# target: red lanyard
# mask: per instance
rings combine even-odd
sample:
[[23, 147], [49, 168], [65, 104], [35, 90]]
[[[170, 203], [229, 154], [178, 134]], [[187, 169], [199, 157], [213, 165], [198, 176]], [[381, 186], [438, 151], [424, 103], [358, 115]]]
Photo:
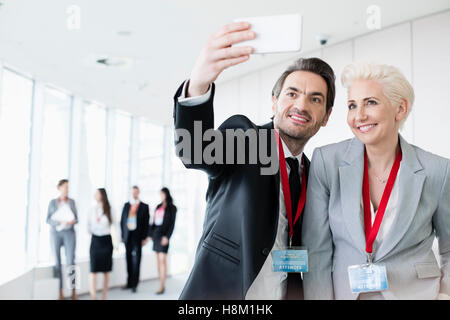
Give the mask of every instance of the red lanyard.
[[132, 205], [130, 203], [130, 207], [129, 214], [132, 213], [137, 213], [138, 207], [139, 209], [140, 202], [136, 203], [138, 204]]
[[373, 244], [377, 235], [392, 191], [399, 169], [402, 158], [402, 151], [399, 149], [392, 167], [390, 173], [387, 183], [384, 190], [374, 222], [372, 227], [371, 218], [370, 196], [369, 183], [368, 168], [367, 151], [364, 152], [364, 165], [363, 188], [362, 190], [363, 194], [364, 219], [366, 242], [366, 251], [369, 256], [369, 262], [371, 262], [373, 248]]
[[[284, 196], [284, 200], [286, 209], [287, 217], [289, 224], [289, 237], [290, 241], [289, 246], [291, 246], [292, 239], [293, 235], [293, 226], [297, 221], [300, 217], [304, 207], [306, 200], [306, 174], [303, 168], [302, 172], [301, 191], [297, 208], [296, 216], [293, 222], [292, 216], [291, 197], [285, 157], [282, 144], [281, 139], [277, 131], [274, 132], [277, 137], [277, 142], [279, 151], [280, 171], [281, 178]], [[302, 165], [304, 165], [304, 154], [302, 157]]]

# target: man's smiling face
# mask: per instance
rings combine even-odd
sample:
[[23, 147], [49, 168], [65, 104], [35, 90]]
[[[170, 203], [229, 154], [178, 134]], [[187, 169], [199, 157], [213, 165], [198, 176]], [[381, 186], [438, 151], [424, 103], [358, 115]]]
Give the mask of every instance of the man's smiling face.
[[273, 104], [272, 108], [274, 115], [274, 127], [284, 134], [295, 139], [307, 140], [316, 134], [321, 126], [325, 126], [332, 110], [326, 111], [326, 103], [327, 85], [324, 79], [320, 76], [314, 73], [306, 71], [295, 71], [288, 75], [285, 80], [278, 98], [272, 97]]

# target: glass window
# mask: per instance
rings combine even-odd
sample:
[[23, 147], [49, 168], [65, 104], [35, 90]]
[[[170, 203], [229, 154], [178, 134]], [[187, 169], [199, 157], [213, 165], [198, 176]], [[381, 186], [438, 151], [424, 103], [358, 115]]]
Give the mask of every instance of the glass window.
[[156, 206], [160, 201], [159, 191], [162, 187], [163, 171], [163, 144], [164, 128], [161, 126], [155, 125], [142, 118], [139, 125], [139, 175], [138, 184], [140, 188], [142, 200], [150, 204], [151, 215]]
[[83, 260], [89, 258], [90, 235], [87, 228], [88, 218], [95, 204], [94, 195], [96, 188], [105, 187], [106, 165], [106, 145], [107, 141], [106, 132], [106, 109], [94, 103], [85, 103], [83, 107], [83, 113], [81, 127], [80, 152], [72, 156], [73, 161], [79, 161], [78, 177], [79, 181], [75, 191], [72, 187], [70, 193], [75, 200], [78, 212], [78, 224], [76, 227], [77, 233], [76, 260]]
[[173, 129], [170, 134], [167, 138], [167, 151], [170, 162], [170, 189], [178, 210], [175, 229], [171, 241], [171, 272], [176, 273], [187, 272], [192, 264], [197, 244], [202, 232], [203, 220], [206, 205], [205, 196], [207, 185], [207, 177], [203, 172], [196, 170], [187, 170], [179, 158], [175, 156], [174, 135]]
[[115, 244], [119, 251], [117, 254], [124, 253], [125, 246], [118, 246], [120, 239], [120, 220], [123, 206], [126, 201], [128, 201], [130, 188], [129, 184], [130, 170], [130, 155], [131, 117], [128, 115], [121, 112], [115, 112], [114, 115], [113, 136], [112, 151], [112, 169], [111, 176], [112, 174], [111, 185], [106, 189], [109, 191], [108, 195], [112, 208], [114, 224], [113, 236], [116, 242]]
[[28, 199], [29, 165], [30, 138], [33, 85], [32, 81], [6, 69], [2, 72], [2, 88], [0, 100], [0, 150], [1, 154], [0, 161], [0, 193], [2, 197], [0, 204], [0, 251], [2, 255], [2, 261], [10, 261], [6, 265], [2, 262], [2, 277], [10, 272], [14, 273], [16, 267], [25, 263], [26, 224]]
[[[144, 119], [140, 119], [139, 125], [138, 162], [138, 185], [140, 189], [140, 197], [142, 201], [149, 204], [150, 215], [150, 219], [152, 219], [156, 205], [161, 202], [160, 191], [163, 181], [163, 151], [164, 127], [157, 125], [155, 125]], [[143, 252], [148, 253], [152, 251], [151, 246], [148, 245], [143, 248]]]
[[50, 200], [55, 198], [59, 195], [56, 186], [59, 180], [69, 178], [69, 157], [70, 135], [70, 122], [71, 100], [70, 96], [60, 91], [50, 87], [45, 87], [44, 92], [44, 97], [42, 145], [40, 176], [40, 199], [39, 204], [41, 209], [40, 222], [40, 229], [39, 262], [46, 262], [51, 261], [50, 227], [46, 221], [48, 205]]
[[85, 105], [84, 112], [84, 126], [87, 139], [85, 140], [87, 152], [88, 170], [88, 177], [93, 188], [104, 187], [105, 183], [106, 163], [106, 109], [95, 104], [90, 103]]

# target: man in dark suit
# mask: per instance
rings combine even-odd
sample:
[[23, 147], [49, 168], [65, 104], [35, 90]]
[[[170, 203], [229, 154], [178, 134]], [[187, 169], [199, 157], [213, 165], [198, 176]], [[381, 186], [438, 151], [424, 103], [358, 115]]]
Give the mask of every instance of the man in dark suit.
[[126, 247], [127, 270], [128, 274], [127, 285], [122, 288], [125, 289], [132, 289], [132, 292], [136, 292], [139, 280], [139, 276], [141, 257], [142, 246], [145, 245], [149, 226], [149, 208], [148, 204], [144, 203], [139, 200], [139, 190], [138, 186], [132, 186], [132, 201], [125, 203], [121, 217], [121, 227], [122, 241]]
[[[304, 145], [321, 127], [326, 125], [331, 112], [335, 95], [335, 74], [329, 65], [317, 58], [297, 60], [280, 76], [272, 91], [274, 121], [259, 127], [242, 115], [234, 115], [224, 122], [213, 135], [223, 142], [223, 148], [216, 150], [215, 156], [227, 153], [226, 144], [231, 141], [226, 131], [239, 129], [256, 132], [258, 141], [252, 144], [245, 140], [244, 149], [233, 151], [234, 159], [241, 153], [247, 154], [256, 145], [265, 144], [270, 155], [274, 156], [281, 169], [272, 174], [262, 174], [262, 170], [267, 164], [262, 161], [241, 163], [218, 161], [212, 163], [201, 157], [207, 150], [209, 144], [190, 142], [188, 150], [178, 147], [185, 142], [187, 132], [191, 137], [214, 129], [213, 101], [215, 88], [214, 82], [224, 69], [248, 60], [253, 48], [247, 46], [235, 48], [231, 45], [256, 37], [248, 24], [243, 22], [227, 25], [211, 37], [201, 53], [191, 73], [190, 79], [180, 86], [174, 97], [174, 116], [177, 152], [186, 167], [205, 171], [209, 177], [207, 196], [207, 206], [203, 233], [199, 243], [193, 268], [179, 299], [303, 299], [302, 278], [298, 273], [274, 272], [272, 252], [288, 247], [301, 245], [301, 191], [306, 187], [309, 161], [303, 154]], [[258, 134], [267, 129], [267, 138]], [[282, 168], [289, 176], [289, 182], [286, 174], [279, 176]]]

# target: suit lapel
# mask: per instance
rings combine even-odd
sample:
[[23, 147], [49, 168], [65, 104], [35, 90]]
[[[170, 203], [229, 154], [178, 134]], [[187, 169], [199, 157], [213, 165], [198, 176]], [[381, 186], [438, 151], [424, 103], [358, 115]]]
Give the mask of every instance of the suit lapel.
[[391, 252], [404, 236], [408, 229], [416, 213], [419, 202], [422, 192], [425, 176], [419, 173], [423, 169], [419, 161], [413, 148], [399, 135], [403, 156], [401, 169], [399, 173], [398, 180], [399, 193], [397, 211], [392, 225], [386, 236], [381, 242], [378, 252], [375, 253], [376, 260], [384, 258]]
[[357, 139], [355, 138], [351, 140], [351, 141], [344, 157], [344, 162], [339, 168], [339, 175], [341, 203], [344, 222], [352, 238], [355, 245], [363, 252], [365, 252], [365, 240], [364, 227], [361, 212], [362, 179], [363, 173], [364, 145]]

